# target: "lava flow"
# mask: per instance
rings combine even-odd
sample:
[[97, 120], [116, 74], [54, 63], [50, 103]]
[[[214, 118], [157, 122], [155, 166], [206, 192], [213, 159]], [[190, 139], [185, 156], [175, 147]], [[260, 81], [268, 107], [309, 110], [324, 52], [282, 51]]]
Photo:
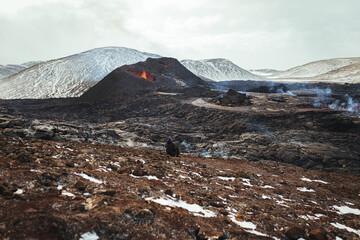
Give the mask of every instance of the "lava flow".
[[139, 73], [132, 70], [127, 70], [131, 73], [136, 77], [141, 77], [148, 80], [149, 81], [153, 82], [154, 80], [153, 76], [145, 72], [145, 70], [142, 71], [142, 73]]

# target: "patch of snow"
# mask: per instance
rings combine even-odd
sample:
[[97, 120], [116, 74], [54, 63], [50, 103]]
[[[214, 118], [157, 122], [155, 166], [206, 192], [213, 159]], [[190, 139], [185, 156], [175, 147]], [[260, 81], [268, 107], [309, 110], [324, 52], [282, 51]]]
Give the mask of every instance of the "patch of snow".
[[242, 184], [246, 186], [252, 187], [253, 186], [250, 182], [250, 179], [245, 178], [241, 179], [243, 180], [243, 183]]
[[57, 189], [60, 190], [64, 189], [63, 188], [63, 186], [62, 185], [58, 185]]
[[325, 184], [329, 184], [330, 183], [320, 180], [312, 180], [308, 178], [302, 177], [301, 180], [309, 182], [316, 182]]
[[271, 199], [271, 197], [264, 195], [262, 195], [262, 199]]
[[180, 178], [184, 179], [188, 179], [192, 180], [189, 176], [179, 175]]
[[67, 196], [73, 198], [75, 198], [75, 195], [71, 193], [64, 190], [63, 190], [61, 194], [62, 195]]
[[236, 220], [236, 219], [234, 215], [230, 215], [230, 219], [236, 224], [245, 229], [245, 231], [246, 231], [255, 235], [262, 236], [268, 237], [266, 236], [269, 236], [265, 234], [257, 231], [254, 229], [256, 229], [256, 225], [250, 222], [247, 222], [243, 221], [243, 222]]
[[344, 240], [341, 238], [336, 236], [336, 239], [334, 240]]
[[306, 188], [307, 187], [298, 187], [297, 190], [303, 192], [315, 192], [315, 190]]
[[266, 186], [262, 186], [262, 188], [267, 189], [273, 189], [275, 188], [269, 185], [264, 185]]
[[289, 206], [285, 204], [287, 202], [280, 200], [276, 200], [276, 203], [281, 206], [283, 206], [289, 208]]
[[85, 179], [95, 183], [101, 184], [103, 183], [102, 181], [87, 175], [83, 173], [73, 173], [76, 175], [83, 177]]
[[203, 176], [201, 174], [194, 172], [192, 173], [197, 176], [202, 178]]
[[91, 194], [87, 192], [82, 195], [86, 196], [89, 196]]
[[175, 200], [167, 198], [160, 198], [154, 199], [156, 198], [149, 197], [144, 200], [152, 201], [161, 205], [173, 207], [179, 207], [188, 210], [188, 211], [193, 213], [195, 216], [208, 217], [216, 217], [216, 213], [212, 212], [214, 211], [207, 210], [200, 206], [196, 204], [189, 204], [184, 201], [180, 200]]
[[12, 194], [20, 195], [24, 193], [24, 190], [22, 189], [17, 189], [17, 191]]
[[339, 213], [340, 214], [351, 214], [360, 215], [360, 211], [359, 209], [351, 208], [347, 206], [338, 206], [334, 205], [333, 208], [335, 208]]
[[319, 220], [318, 219], [320, 218], [316, 216], [306, 215], [302, 215], [298, 217], [306, 220], [309, 221]]
[[344, 229], [350, 232], [357, 234], [359, 237], [360, 235], [360, 230], [356, 230], [352, 228], [351, 228], [339, 223], [331, 223], [331, 225], [339, 229]]
[[30, 169], [30, 172], [42, 172], [40, 170], [34, 169]]
[[293, 202], [294, 200], [289, 199], [282, 196], [283, 195], [278, 195], [282, 200], [286, 201]]
[[146, 178], [150, 180], [161, 180], [159, 179], [155, 176], [136, 176], [132, 174], [130, 174], [131, 177], [138, 178]]
[[230, 181], [228, 180], [233, 181], [235, 180], [235, 177], [227, 177], [217, 176], [217, 178], [218, 178], [225, 181]]
[[97, 236], [96, 232], [89, 232], [82, 234], [80, 240], [95, 240], [99, 239], [98, 234]]
[[353, 203], [345, 201], [344, 203], [352, 206], [355, 205]]

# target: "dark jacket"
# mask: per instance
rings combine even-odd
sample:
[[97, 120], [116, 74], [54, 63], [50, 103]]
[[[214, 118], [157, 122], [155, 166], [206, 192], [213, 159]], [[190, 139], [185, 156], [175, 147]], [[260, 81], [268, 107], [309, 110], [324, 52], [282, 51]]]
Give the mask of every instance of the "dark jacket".
[[174, 156], [178, 157], [179, 155], [179, 149], [177, 145], [175, 144], [169, 139], [166, 143], [165, 146], [167, 154], [169, 154], [171, 156], [176, 157]]

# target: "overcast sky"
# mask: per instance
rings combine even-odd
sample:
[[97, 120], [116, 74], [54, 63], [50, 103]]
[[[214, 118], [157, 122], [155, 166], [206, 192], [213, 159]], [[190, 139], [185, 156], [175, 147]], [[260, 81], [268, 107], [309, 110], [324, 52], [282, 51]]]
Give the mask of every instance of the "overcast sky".
[[16, 64], [36, 60], [48, 60], [62, 57], [99, 47], [110, 46], [122, 46], [173, 57], [180, 59], [227, 58], [241, 67], [248, 69], [266, 68], [285, 69], [317, 60], [340, 57], [360, 57], [360, 0], [354, 0], [101, 0], [1, 0], [0, 13], [0, 64]]

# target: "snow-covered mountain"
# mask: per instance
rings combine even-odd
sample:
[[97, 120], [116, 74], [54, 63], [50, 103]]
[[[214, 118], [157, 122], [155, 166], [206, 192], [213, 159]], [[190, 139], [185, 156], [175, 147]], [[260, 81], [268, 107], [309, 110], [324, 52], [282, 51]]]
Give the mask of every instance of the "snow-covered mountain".
[[351, 65], [355, 63], [359, 63], [360, 62], [360, 58], [337, 58], [333, 59], [330, 59], [317, 61], [308, 63], [304, 65], [298, 66], [285, 71], [279, 72], [268, 77], [271, 78], [285, 78], [289, 79], [294, 78], [309, 78], [313, 77], [330, 72], [343, 67]]
[[0, 98], [5, 99], [47, 98], [52, 98], [75, 97], [79, 96], [103, 78], [109, 73], [115, 69], [123, 65], [136, 63], [145, 60], [149, 57], [156, 58], [160, 57], [159, 55], [143, 52], [133, 49], [121, 47], [104, 47], [86, 51], [81, 53], [58, 59], [47, 61], [26, 69], [14, 75], [0, 80]]
[[227, 59], [217, 58], [218, 59], [194, 60], [182, 60], [181, 63], [189, 70], [199, 77], [204, 79], [208, 79], [216, 81], [242, 80], [257, 80], [261, 79], [261, 77], [253, 74], [248, 71], [243, 69]]
[[278, 70], [272, 69], [253, 69], [255, 70], [250, 70], [248, 71], [255, 75], [264, 76], [269, 76], [279, 72]]
[[17, 73], [25, 69], [33, 66], [41, 62], [39, 61], [37, 62], [33, 61], [31, 62], [29, 62], [18, 65], [16, 64], [0, 65], [0, 79], [3, 78], [5, 78], [12, 75]]

